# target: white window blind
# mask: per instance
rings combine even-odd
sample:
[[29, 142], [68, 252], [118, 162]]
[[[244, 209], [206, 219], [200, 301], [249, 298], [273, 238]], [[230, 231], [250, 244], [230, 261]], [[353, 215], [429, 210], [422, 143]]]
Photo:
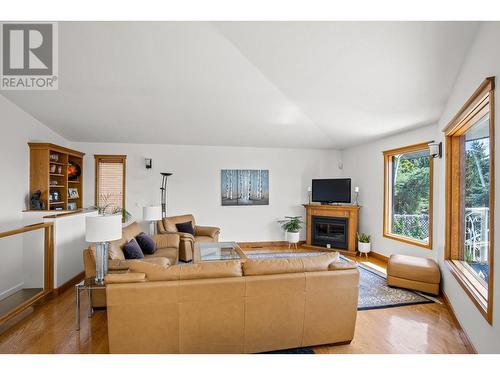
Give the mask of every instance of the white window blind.
[[98, 171], [97, 190], [97, 201], [99, 206], [109, 204], [110, 208], [123, 208], [124, 184], [124, 162], [121, 160], [109, 160], [103, 159], [98, 161], [97, 165]]

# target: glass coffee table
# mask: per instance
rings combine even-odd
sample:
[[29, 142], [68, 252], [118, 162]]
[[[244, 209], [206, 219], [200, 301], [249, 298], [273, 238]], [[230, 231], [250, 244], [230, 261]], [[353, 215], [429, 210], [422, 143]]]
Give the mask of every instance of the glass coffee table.
[[193, 262], [195, 263], [215, 261], [230, 260], [239, 260], [248, 259], [244, 253], [238, 245], [234, 242], [209, 242], [203, 243], [196, 243], [193, 256]]

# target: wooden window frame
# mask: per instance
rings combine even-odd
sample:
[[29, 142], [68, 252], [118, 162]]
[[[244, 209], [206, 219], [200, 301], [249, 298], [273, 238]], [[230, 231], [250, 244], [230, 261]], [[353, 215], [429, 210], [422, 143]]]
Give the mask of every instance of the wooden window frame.
[[[494, 124], [494, 99], [495, 77], [488, 77], [478, 88], [444, 129], [446, 154], [446, 227], [444, 260], [451, 273], [487, 321], [492, 325], [493, 311], [494, 265], [494, 203], [495, 163], [494, 145], [495, 141]], [[490, 240], [488, 252], [489, 272], [488, 290], [481, 286], [470, 272], [466, 272], [465, 267], [461, 262], [457, 260], [458, 256], [463, 249], [463, 216], [462, 209], [463, 205], [462, 182], [464, 177], [462, 173], [463, 153], [463, 135], [489, 110], [490, 119], [489, 123], [490, 165], [489, 217], [490, 231]]]
[[98, 201], [99, 193], [98, 195], [99, 189], [99, 163], [103, 162], [108, 163], [119, 163], [123, 164], [123, 184], [122, 188], [123, 190], [122, 203], [122, 207], [124, 211], [126, 208], [125, 204], [126, 198], [126, 161], [127, 155], [94, 155], [95, 159], [95, 205], [97, 206], [99, 202]]
[[433, 242], [433, 171], [434, 169], [433, 164], [434, 158], [429, 157], [429, 190], [429, 238], [428, 243], [414, 239], [410, 237], [400, 236], [391, 232], [390, 226], [391, 222], [390, 218], [392, 197], [390, 188], [391, 184], [390, 180], [391, 176], [389, 165], [390, 165], [392, 156], [399, 154], [424, 150], [429, 149], [428, 142], [426, 142], [389, 150], [383, 152], [384, 158], [384, 201], [383, 224], [383, 237], [432, 250]]

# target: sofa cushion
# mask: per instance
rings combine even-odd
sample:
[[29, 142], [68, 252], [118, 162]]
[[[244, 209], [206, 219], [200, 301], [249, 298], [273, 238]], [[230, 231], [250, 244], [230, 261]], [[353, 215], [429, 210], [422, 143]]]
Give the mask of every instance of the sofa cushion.
[[127, 226], [122, 229], [122, 238], [118, 240], [112, 241], [110, 243], [108, 255], [109, 259], [122, 260], [126, 259], [122, 249], [123, 245], [124, 245], [141, 232], [140, 226], [136, 221]]
[[196, 242], [214, 242], [214, 239], [212, 237], [206, 236], [196, 236], [194, 237]]
[[306, 272], [325, 271], [329, 269], [329, 265], [333, 262], [338, 262], [340, 258], [338, 251], [337, 252], [329, 253], [317, 256], [301, 257], [301, 259], [304, 265], [304, 271]]
[[151, 254], [145, 254], [145, 259], [152, 259], [158, 257], [166, 258], [168, 259], [170, 264], [172, 265], [176, 263], [177, 262], [178, 250], [177, 248], [160, 248], [156, 250], [154, 254], [150, 255]]
[[137, 222], [134, 222], [123, 228], [122, 233], [122, 239], [128, 242], [142, 232], [142, 230], [140, 226]]
[[326, 271], [329, 269], [329, 265], [337, 260], [339, 256], [337, 252], [314, 256], [295, 257], [287, 258], [261, 259], [247, 259], [243, 264], [243, 274], [246, 276], [258, 275], [279, 274], [305, 272]]
[[144, 255], [139, 245], [135, 239], [136, 238], [133, 238], [123, 246], [123, 252], [125, 256], [126, 259], [140, 259], [144, 258]]
[[193, 226], [197, 225], [195, 223], [194, 216], [190, 214], [185, 214], [187, 215], [181, 215], [168, 217], [162, 219], [163, 226], [165, 231], [170, 232], [177, 232], [176, 224], [191, 221]]
[[242, 277], [242, 271], [241, 262], [238, 260], [229, 260], [227, 261], [203, 262], [201, 263], [191, 264], [181, 267], [180, 278], [181, 280], [198, 279], [221, 278], [228, 277]]
[[192, 235], [194, 235], [194, 229], [193, 225], [191, 221], [188, 222], [180, 223], [175, 224], [178, 232], [188, 233]]
[[356, 269], [357, 267], [357, 263], [349, 260], [350, 261], [335, 261], [331, 263], [330, 264], [328, 267], [329, 270], [341, 270]]
[[146, 280], [146, 275], [143, 273], [122, 273], [120, 274], [107, 274], [104, 278], [105, 284], [128, 283], [145, 282]]
[[112, 241], [110, 242], [108, 252], [108, 257], [109, 259], [118, 260], [125, 260], [125, 257], [122, 249], [123, 245], [128, 241], [126, 241], [122, 239], [118, 239], [120, 240]]
[[144, 260], [131, 260], [129, 263], [130, 271], [137, 273], [145, 273], [148, 280], [151, 281], [174, 281], [180, 279], [180, 270], [181, 266], [177, 265], [173, 266], [157, 264], [143, 261]]
[[194, 264], [167, 266], [162, 266], [157, 264], [153, 264], [138, 260], [130, 261], [130, 269], [132, 272], [145, 273], [149, 281], [168, 281], [179, 280], [202, 279], [233, 277], [242, 277], [241, 262], [236, 260], [217, 262], [206, 262]]
[[150, 255], [155, 253], [156, 249], [157, 249], [156, 244], [152, 237], [147, 234], [143, 232], [141, 232], [135, 237], [141, 249], [144, 254], [148, 254]]

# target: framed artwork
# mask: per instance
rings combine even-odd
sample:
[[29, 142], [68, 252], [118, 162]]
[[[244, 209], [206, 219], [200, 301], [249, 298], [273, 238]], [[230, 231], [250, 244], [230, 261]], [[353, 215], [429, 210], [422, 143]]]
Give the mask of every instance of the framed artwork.
[[68, 188], [68, 197], [74, 199], [75, 199], [79, 198], [79, 194], [77, 188]]
[[269, 205], [269, 170], [231, 170], [225, 169], [221, 171], [221, 205], [226, 206]]

